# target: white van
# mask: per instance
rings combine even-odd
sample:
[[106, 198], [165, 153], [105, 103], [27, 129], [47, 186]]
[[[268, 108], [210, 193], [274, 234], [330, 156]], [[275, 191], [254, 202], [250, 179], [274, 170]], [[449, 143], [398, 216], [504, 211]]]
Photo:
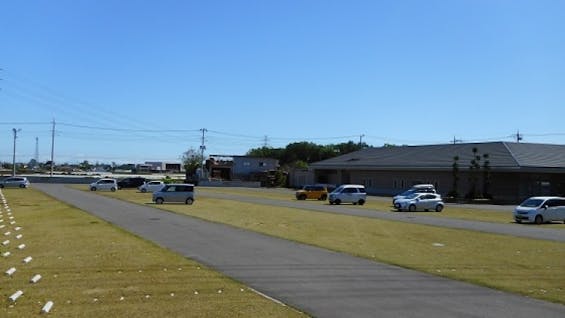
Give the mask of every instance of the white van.
[[514, 218], [517, 223], [526, 222], [533, 222], [537, 224], [540, 224], [553, 221], [561, 221], [565, 222], [565, 198], [561, 197], [531, 197], [523, 202], [514, 209]]
[[342, 185], [337, 188], [329, 194], [329, 201], [330, 205], [334, 204], [338, 205], [342, 203], [349, 203], [363, 205], [366, 201], [366, 191], [364, 186], [362, 185], [346, 184], [348, 185]]

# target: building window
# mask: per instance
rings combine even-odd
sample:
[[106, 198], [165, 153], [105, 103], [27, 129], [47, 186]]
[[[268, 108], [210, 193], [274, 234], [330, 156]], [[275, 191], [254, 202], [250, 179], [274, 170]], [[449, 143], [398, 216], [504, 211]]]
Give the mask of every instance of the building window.
[[247, 167], [251, 165], [250, 162], [243, 162], [243, 166]]

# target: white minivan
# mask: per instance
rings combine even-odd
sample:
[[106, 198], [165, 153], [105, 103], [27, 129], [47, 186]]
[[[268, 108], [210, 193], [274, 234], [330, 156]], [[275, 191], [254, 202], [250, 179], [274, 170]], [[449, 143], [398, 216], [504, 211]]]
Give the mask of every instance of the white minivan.
[[537, 224], [540, 224], [553, 221], [561, 221], [565, 222], [565, 198], [561, 197], [531, 197], [523, 202], [514, 209], [514, 218], [517, 223], [526, 222], [533, 222]]
[[366, 201], [366, 191], [364, 185], [346, 184], [347, 185], [342, 185], [337, 188], [329, 194], [329, 201], [330, 205], [334, 204], [338, 205], [342, 203], [349, 203], [363, 205]]

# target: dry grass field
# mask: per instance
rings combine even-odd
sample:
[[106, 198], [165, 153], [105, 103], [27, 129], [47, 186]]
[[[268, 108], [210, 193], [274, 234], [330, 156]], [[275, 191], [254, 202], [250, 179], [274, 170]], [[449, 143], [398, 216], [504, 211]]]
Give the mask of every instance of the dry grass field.
[[[82, 211], [57, 201], [36, 190], [5, 189], [1, 191], [5, 196], [15, 224], [10, 224], [7, 208], [1, 203], [0, 208], [3, 227], [0, 231], [2, 241], [9, 240], [9, 244], [0, 246], [0, 255], [10, 251], [10, 256], [0, 258], [0, 268], [3, 272], [13, 266], [18, 270], [10, 277], [3, 274], [0, 278], [0, 317], [29, 317], [38, 316], [44, 304], [49, 300], [55, 302], [50, 314], [59, 317], [292, 317], [304, 316], [291, 308], [282, 306], [259, 295], [247, 287], [204, 266], [119, 229]], [[19, 289], [25, 293], [14, 303], [7, 298]], [[43, 277], [38, 283], [32, 285], [29, 281], [37, 273]], [[26, 256], [32, 256], [32, 261], [27, 264], [21, 263]], [[16, 248], [20, 244], [27, 244], [23, 251]], [[119, 194], [134, 194], [124, 191]], [[20, 239], [15, 238], [21, 233]]]

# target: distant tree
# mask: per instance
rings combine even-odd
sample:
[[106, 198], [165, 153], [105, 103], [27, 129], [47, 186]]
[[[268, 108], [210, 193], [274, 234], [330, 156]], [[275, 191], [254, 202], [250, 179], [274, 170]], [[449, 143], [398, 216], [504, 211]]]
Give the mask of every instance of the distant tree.
[[456, 198], [458, 197], [459, 193], [458, 193], [459, 173], [459, 166], [458, 162], [459, 160], [459, 156], [454, 156], [453, 159], [452, 170], [452, 174], [453, 180], [452, 189], [449, 193], [449, 196]]
[[83, 161], [83, 162], [79, 164], [79, 168], [83, 170], [84, 171], [89, 171], [92, 167], [92, 165], [86, 160]]
[[482, 194], [484, 198], [490, 199], [493, 197], [490, 193], [491, 176], [490, 173], [490, 162], [489, 157], [490, 157], [488, 153], [484, 153], [486, 154], [483, 154], [483, 163], [482, 167], [483, 179], [483, 189]]
[[192, 180], [197, 180], [196, 171], [202, 165], [203, 159], [200, 154], [194, 148], [190, 148], [181, 155], [181, 161], [185, 170], [186, 175], [187, 179]]
[[478, 153], [478, 148], [474, 147], [472, 149], [473, 156], [470, 162], [469, 170], [470, 170], [469, 176], [470, 186], [469, 192], [467, 194], [467, 198], [472, 199], [477, 198], [477, 187], [480, 171], [481, 165], [480, 163], [481, 157]]
[[297, 142], [289, 144], [284, 148], [276, 148], [264, 147], [252, 149], [247, 152], [247, 156], [262, 157], [278, 159], [281, 166], [295, 167], [303, 165], [303, 162], [307, 164], [331, 158], [369, 147], [366, 143], [356, 143], [352, 141], [348, 141], [350, 142], [337, 144], [321, 145], [309, 142]]

